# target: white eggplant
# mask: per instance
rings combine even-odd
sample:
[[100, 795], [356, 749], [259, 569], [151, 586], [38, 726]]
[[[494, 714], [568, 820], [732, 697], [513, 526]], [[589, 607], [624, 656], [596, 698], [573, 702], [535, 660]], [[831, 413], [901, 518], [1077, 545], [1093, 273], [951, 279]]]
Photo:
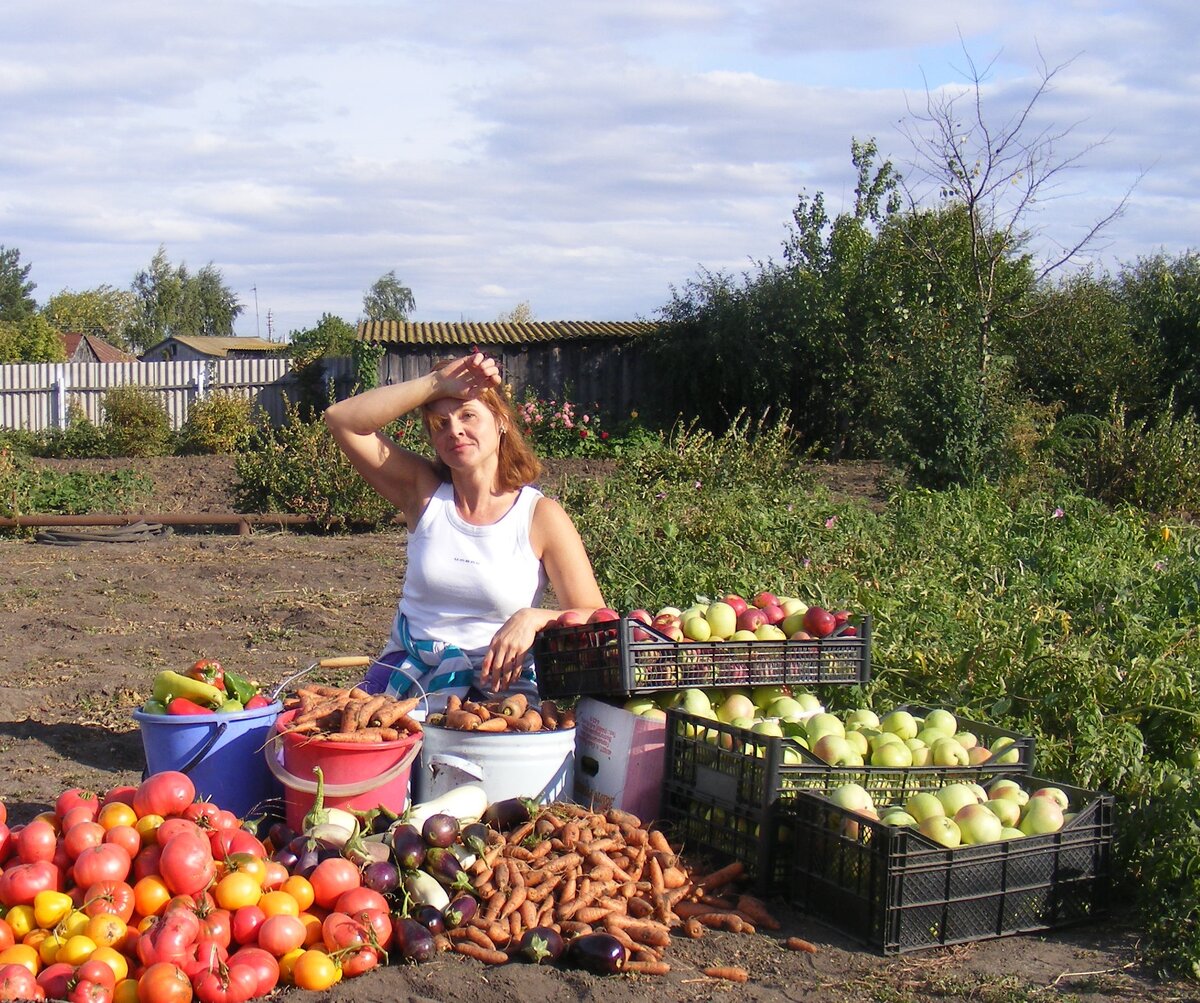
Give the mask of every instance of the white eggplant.
[[489, 803], [488, 795], [482, 786], [477, 784], [463, 784], [433, 799], [411, 806], [403, 819], [420, 830], [428, 818], [437, 814], [446, 814], [458, 819], [460, 825], [476, 821], [482, 816]]
[[[353, 829], [332, 821], [309, 826], [303, 834], [310, 838], [317, 839], [331, 847], [341, 849], [353, 838], [357, 830], [357, 823], [351, 818]], [[329, 809], [334, 812], [337, 809]]]
[[445, 888], [431, 875], [422, 870], [406, 872], [403, 880], [405, 889], [410, 898], [413, 905], [432, 905], [440, 911], [444, 910], [449, 904], [449, 896]]

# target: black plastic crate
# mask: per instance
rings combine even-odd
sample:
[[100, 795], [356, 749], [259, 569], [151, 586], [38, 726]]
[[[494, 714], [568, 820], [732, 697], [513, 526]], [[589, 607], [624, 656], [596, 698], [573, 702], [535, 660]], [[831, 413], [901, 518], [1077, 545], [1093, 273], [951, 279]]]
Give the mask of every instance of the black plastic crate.
[[571, 627], [551, 627], [538, 632], [533, 648], [539, 693], [544, 699], [578, 696], [620, 696], [680, 688], [782, 685], [861, 684], [870, 679], [870, 616], [861, 616], [849, 620], [856, 634], [839, 633], [826, 638], [808, 640], [675, 642], [649, 626], [625, 616], [617, 621]]
[[841, 809], [822, 794], [803, 791], [787, 805], [786, 835], [781, 836], [776, 888], [793, 905], [887, 955], [1061, 927], [1100, 918], [1108, 911], [1111, 890], [1114, 799], [1110, 796], [1035, 777], [1022, 777], [1022, 784], [1031, 789], [1052, 784], [1067, 793], [1076, 814], [1058, 833], [945, 849], [912, 828], [893, 826]]
[[[677, 787], [702, 794], [745, 815], [758, 815], [781, 800], [786, 800], [805, 790], [824, 790], [847, 782], [858, 782], [878, 800], [899, 800], [912, 792], [956, 781], [984, 783], [998, 776], [1026, 774], [1034, 768], [1034, 739], [990, 725], [959, 717], [959, 728], [975, 733], [982, 743], [990, 745], [1000, 738], [1010, 738], [1015, 755], [1015, 763], [986, 762], [980, 765], [955, 767], [927, 766], [902, 768], [830, 766], [792, 739], [761, 734], [673, 709], [667, 711], [664, 779]], [[898, 708], [924, 717], [928, 708], [906, 706]]]

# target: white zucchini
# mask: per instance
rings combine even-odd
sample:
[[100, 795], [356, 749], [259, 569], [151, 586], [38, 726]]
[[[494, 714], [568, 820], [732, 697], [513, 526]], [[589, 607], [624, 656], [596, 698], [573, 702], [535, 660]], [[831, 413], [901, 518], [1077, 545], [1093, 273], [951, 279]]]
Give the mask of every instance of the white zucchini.
[[458, 819], [461, 825], [477, 821], [488, 807], [489, 801], [487, 793], [480, 784], [463, 784], [431, 800], [412, 806], [403, 818], [420, 830], [428, 818], [436, 814], [446, 814]]
[[432, 905], [442, 912], [449, 904], [450, 900], [447, 891], [433, 876], [422, 870], [416, 870], [406, 874], [404, 878], [405, 889], [414, 905]]

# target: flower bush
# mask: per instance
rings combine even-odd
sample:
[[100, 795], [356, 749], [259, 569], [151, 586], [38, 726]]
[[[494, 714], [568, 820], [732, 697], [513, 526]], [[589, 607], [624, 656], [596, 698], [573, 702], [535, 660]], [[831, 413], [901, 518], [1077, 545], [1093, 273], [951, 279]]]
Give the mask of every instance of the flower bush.
[[586, 408], [564, 397], [562, 400], [540, 398], [534, 391], [527, 389], [523, 400], [516, 404], [516, 411], [521, 422], [523, 433], [540, 455], [553, 458], [603, 455], [610, 452], [612, 437], [595, 405]]

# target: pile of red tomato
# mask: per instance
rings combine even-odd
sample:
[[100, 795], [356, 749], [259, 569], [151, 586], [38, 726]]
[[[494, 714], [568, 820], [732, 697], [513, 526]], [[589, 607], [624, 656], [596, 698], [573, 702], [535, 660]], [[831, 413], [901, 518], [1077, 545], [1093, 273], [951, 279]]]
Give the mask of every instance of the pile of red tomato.
[[322, 861], [305, 879], [268, 858], [268, 848], [230, 812], [197, 798], [193, 783], [182, 773], [166, 772], [101, 795], [77, 788], [62, 793], [53, 810], [10, 830], [0, 801], [0, 1000], [53, 998], [93, 1003], [239, 1003], [268, 993], [280, 984], [319, 990], [380, 965], [393, 933], [388, 903], [380, 893], [362, 886], [358, 867], [337, 856]]

